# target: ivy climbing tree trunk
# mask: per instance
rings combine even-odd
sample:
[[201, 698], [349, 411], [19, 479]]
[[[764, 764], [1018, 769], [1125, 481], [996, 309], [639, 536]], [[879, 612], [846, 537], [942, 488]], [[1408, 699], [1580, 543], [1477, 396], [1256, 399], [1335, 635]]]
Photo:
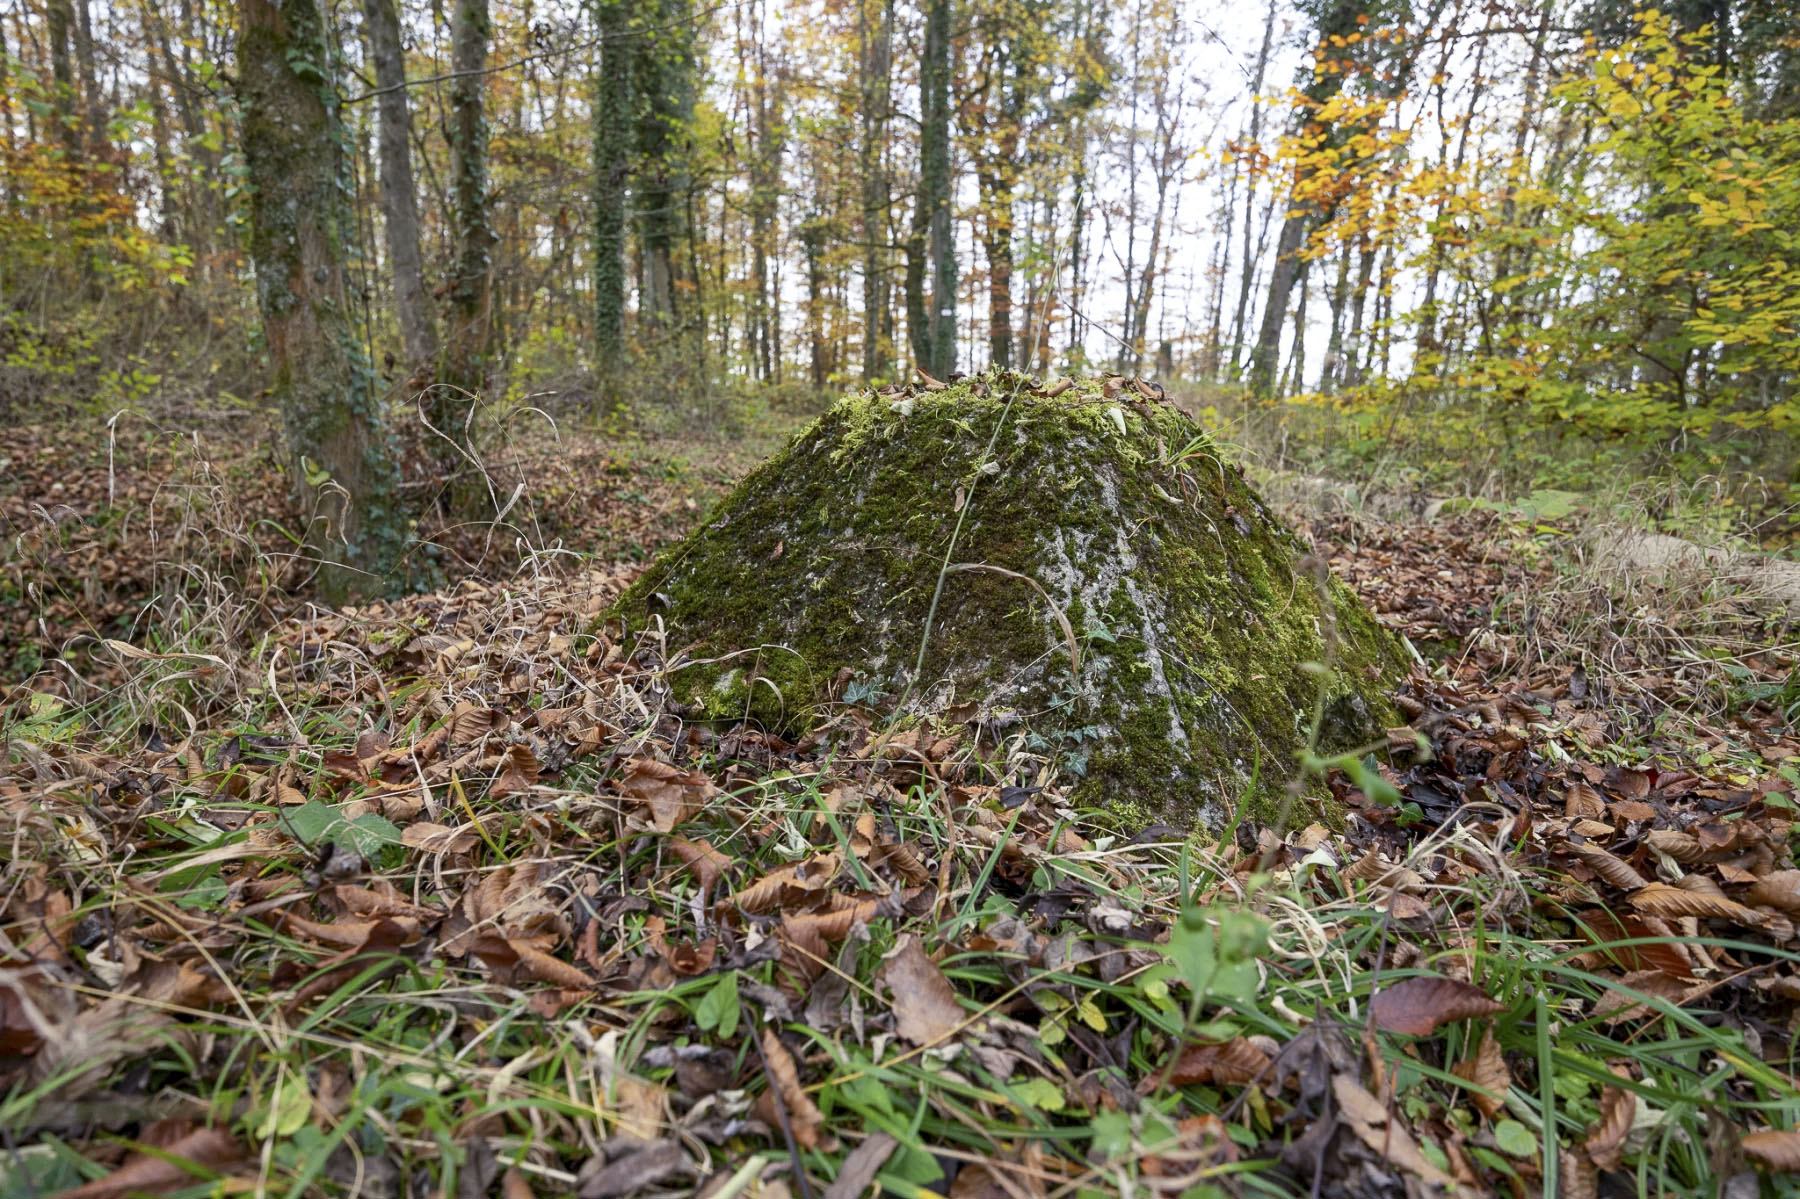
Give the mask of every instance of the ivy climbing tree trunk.
[[920, 66], [921, 94], [921, 176], [919, 204], [927, 241], [932, 278], [927, 369], [942, 380], [954, 371], [956, 363], [956, 297], [958, 278], [952, 218], [952, 181], [950, 169], [950, 108], [949, 101], [951, 0], [927, 0], [925, 42]]
[[888, 251], [891, 198], [886, 159], [887, 128], [892, 61], [893, 0], [859, 0], [859, 26], [862, 49], [861, 140], [858, 165], [861, 178], [862, 224], [863, 374], [866, 384], [885, 376], [889, 369], [886, 329], [889, 306]]
[[394, 281], [395, 303], [407, 364], [414, 373], [432, 368], [438, 353], [437, 335], [423, 274], [418, 214], [410, 149], [410, 119], [399, 22], [395, 0], [365, 0], [365, 30], [378, 91], [380, 182], [387, 244]]
[[629, 42], [630, 15], [627, 0], [599, 0], [596, 6], [597, 25], [602, 44], [593, 92], [595, 348], [602, 406], [617, 411], [622, 401], [618, 377], [624, 363], [625, 253], [627, 189], [631, 166], [632, 126], [632, 54]]
[[450, 424], [434, 421], [442, 433], [461, 444], [466, 438], [464, 425], [470, 397], [486, 393], [493, 362], [493, 251], [497, 240], [492, 224], [488, 186], [488, 126], [485, 113], [486, 67], [491, 30], [487, 0], [456, 0], [452, 25], [452, 78], [449, 122], [456, 245], [456, 261], [450, 291], [450, 325], [442, 381], [450, 386], [437, 389], [441, 399], [434, 414]]
[[[695, 80], [691, 0], [659, 0], [641, 7], [652, 28], [636, 41], [639, 49], [632, 76], [644, 99], [638, 125], [640, 164], [637, 213], [640, 247], [644, 261], [639, 316], [647, 331], [673, 333], [677, 324], [676, 285], [677, 249], [683, 234], [682, 198], [687, 190], [686, 142], [693, 120]], [[686, 366], [678, 360], [671, 365]]]
[[239, 0], [238, 101], [241, 110], [242, 146], [251, 182], [251, 247], [263, 326], [273, 369], [273, 393], [282, 415], [286, 455], [305, 522], [306, 546], [320, 564], [319, 583], [328, 601], [393, 590], [405, 537], [396, 470], [366, 355], [354, 329], [343, 262], [353, 226], [347, 207], [343, 132], [321, 10], [315, 0]]

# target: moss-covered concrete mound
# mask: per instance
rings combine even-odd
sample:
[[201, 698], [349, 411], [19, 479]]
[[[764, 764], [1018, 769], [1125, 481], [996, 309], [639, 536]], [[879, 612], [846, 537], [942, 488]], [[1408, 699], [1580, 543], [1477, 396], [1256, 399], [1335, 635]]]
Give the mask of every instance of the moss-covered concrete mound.
[[[1193, 421], [1132, 385], [1081, 384], [1051, 394], [998, 374], [939, 389], [848, 396], [744, 481], [703, 527], [661, 557], [613, 610], [635, 629], [659, 614], [672, 647], [687, 646], [694, 663], [673, 674], [679, 698], [720, 719], [750, 717], [791, 732], [814, 725], [830, 706], [847, 702], [980, 722], [986, 746], [1042, 759], [1078, 781], [1076, 799], [1115, 809], [1123, 819], [1218, 825], [1256, 777], [1258, 799], [1279, 794], [1320, 712], [1321, 748], [1344, 748], [1378, 736], [1391, 715], [1383, 691], [1402, 667], [1400, 649], [1345, 587], [1302, 558], [1304, 550]], [[943, 584], [919, 679], [913, 674], [940, 574]]]

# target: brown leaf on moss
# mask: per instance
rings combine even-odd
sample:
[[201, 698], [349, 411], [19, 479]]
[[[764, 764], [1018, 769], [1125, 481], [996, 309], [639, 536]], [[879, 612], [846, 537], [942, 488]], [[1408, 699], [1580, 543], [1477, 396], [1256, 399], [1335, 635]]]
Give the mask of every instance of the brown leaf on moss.
[[1412, 976], [1383, 988], [1371, 1002], [1371, 1013], [1376, 1027], [1385, 1031], [1416, 1036], [1427, 1036], [1445, 1024], [1492, 1015], [1505, 1010], [1505, 1006], [1471, 984], [1440, 976]]
[[897, 1031], [903, 1039], [920, 1046], [940, 1043], [956, 1033], [965, 1023], [966, 1014], [951, 983], [925, 952], [916, 934], [903, 934], [894, 950], [887, 955], [879, 977], [891, 991]]

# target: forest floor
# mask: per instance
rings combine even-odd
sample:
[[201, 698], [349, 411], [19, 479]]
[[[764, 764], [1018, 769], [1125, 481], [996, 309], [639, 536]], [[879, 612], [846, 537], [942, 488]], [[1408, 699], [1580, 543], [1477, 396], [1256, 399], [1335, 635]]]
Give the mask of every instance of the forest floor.
[[1395, 698], [1408, 717], [1362, 785], [1331, 779], [1347, 819], [1184, 839], [1176, 830], [1123, 828], [985, 767], [993, 748], [949, 727], [882, 738], [878, 714], [848, 706], [802, 740], [688, 722], [661, 670], [670, 646], [610, 641], [594, 619], [652, 550], [692, 524], [762, 447], [718, 440], [617, 450], [580, 436], [513, 447], [522, 492], [504, 528], [435, 526], [443, 589], [335, 613], [286, 601], [272, 467], [244, 430], [108, 432], [71, 426], [0, 433], [0, 504], [8, 522], [1, 827], [7, 847], [0, 914], [0, 1193], [59, 1194], [638, 1195], [1059, 1197], [1068, 1195], [1781, 1194], [1800, 1192], [1796, 820], [1800, 775], [1795, 647], [1785, 616], [1692, 577], [1665, 588], [1602, 578], [1583, 562], [1574, 521], [1507, 506], [1428, 521], [1294, 511], [1317, 547], [1385, 620], [1428, 655]]

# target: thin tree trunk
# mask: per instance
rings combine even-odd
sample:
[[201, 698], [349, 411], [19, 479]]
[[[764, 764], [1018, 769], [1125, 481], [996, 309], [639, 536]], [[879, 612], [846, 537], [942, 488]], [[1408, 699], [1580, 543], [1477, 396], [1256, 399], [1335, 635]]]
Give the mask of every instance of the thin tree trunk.
[[340, 123], [323, 18], [316, 0], [240, 0], [237, 95], [242, 114], [243, 152], [251, 181], [251, 253], [292, 480], [304, 514], [308, 550], [322, 562], [320, 581], [328, 601], [392, 590], [404, 539], [398, 472], [387, 439], [369, 365], [353, 322], [344, 266], [354, 227], [347, 209]]
[[862, 44], [862, 118], [859, 166], [861, 185], [863, 254], [862, 274], [863, 330], [863, 378], [869, 384], [887, 374], [890, 368], [887, 339], [884, 333], [889, 308], [887, 266], [891, 196], [886, 160], [892, 62], [893, 0], [859, 0], [859, 26]]
[[437, 333], [424, 276], [420, 246], [419, 218], [410, 150], [410, 117], [396, 0], [364, 0], [366, 34], [378, 91], [378, 135], [380, 179], [387, 246], [394, 280], [395, 303], [407, 366], [414, 373], [432, 366], [438, 354]]
[[47, 19], [53, 88], [52, 106], [55, 114], [54, 122], [58, 137], [71, 158], [81, 153], [81, 139], [76, 110], [76, 86], [71, 48], [71, 39], [75, 22], [71, 0], [47, 0]]
[[465, 423], [470, 395], [483, 396], [489, 389], [493, 360], [494, 306], [493, 297], [495, 236], [488, 185], [488, 126], [485, 110], [487, 62], [491, 30], [487, 0], [455, 0], [452, 21], [452, 73], [449, 135], [452, 163], [456, 259], [449, 295], [450, 314], [443, 375], [442, 401], [435, 412], [455, 427], [438, 426], [441, 432], [460, 443], [466, 439]]
[[598, 0], [595, 13], [602, 44], [593, 85], [593, 221], [595, 345], [601, 402], [606, 409], [616, 411], [623, 404], [618, 379], [624, 360], [626, 195], [631, 163], [632, 54], [627, 37], [629, 30], [629, 0]]
[[941, 379], [953, 373], [956, 362], [956, 299], [958, 277], [952, 220], [953, 181], [950, 173], [949, 98], [951, 0], [927, 0], [925, 42], [921, 64], [921, 189], [919, 202], [926, 218], [932, 274], [931, 310], [928, 370]]

